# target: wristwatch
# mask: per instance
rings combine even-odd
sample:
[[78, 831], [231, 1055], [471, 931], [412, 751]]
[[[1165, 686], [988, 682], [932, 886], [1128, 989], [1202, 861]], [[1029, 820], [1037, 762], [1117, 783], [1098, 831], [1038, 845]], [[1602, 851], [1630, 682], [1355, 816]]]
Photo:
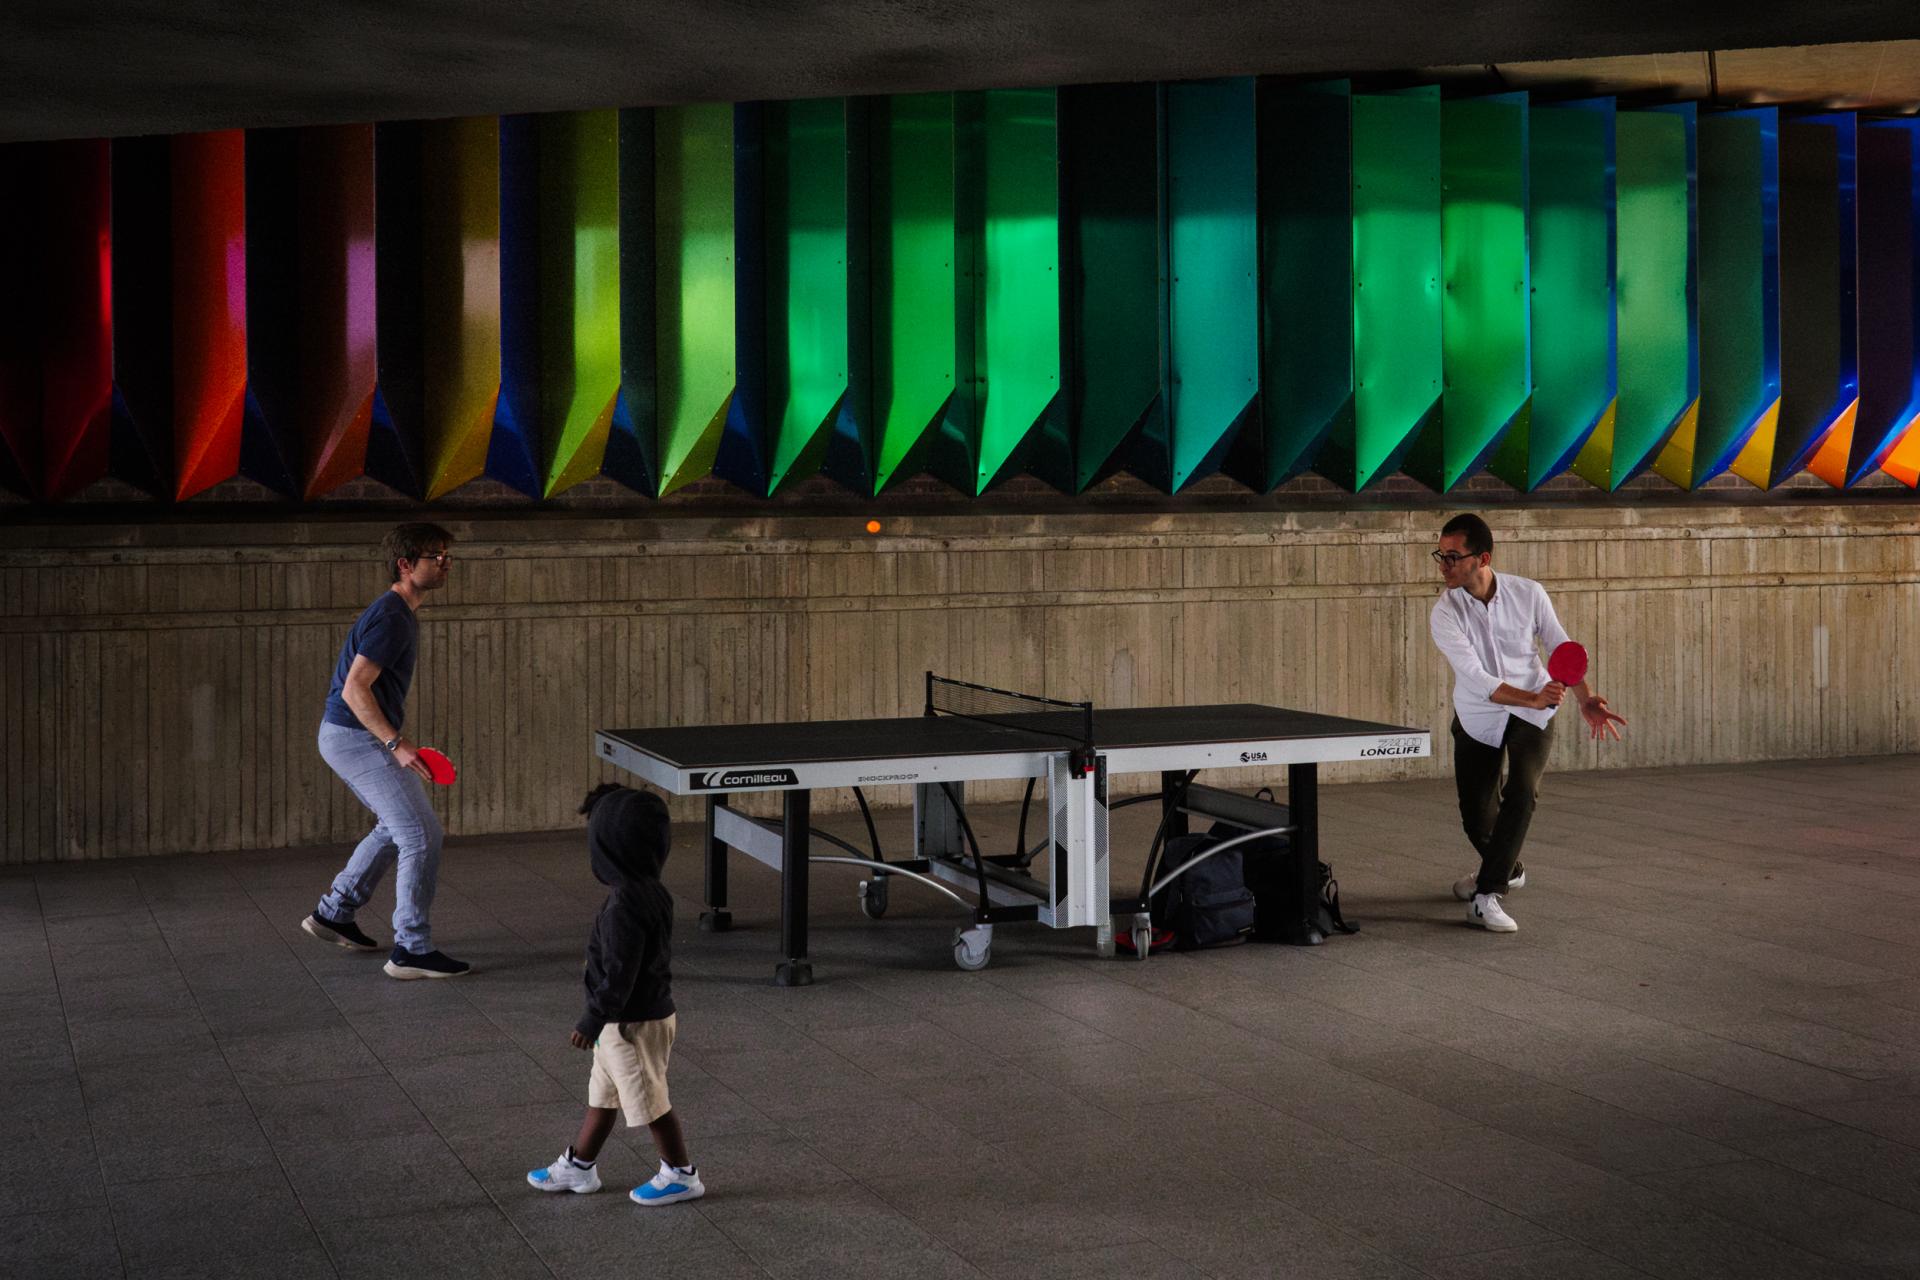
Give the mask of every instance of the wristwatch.
[[381, 745], [390, 753], [396, 750], [401, 740], [401, 736], [397, 735]]

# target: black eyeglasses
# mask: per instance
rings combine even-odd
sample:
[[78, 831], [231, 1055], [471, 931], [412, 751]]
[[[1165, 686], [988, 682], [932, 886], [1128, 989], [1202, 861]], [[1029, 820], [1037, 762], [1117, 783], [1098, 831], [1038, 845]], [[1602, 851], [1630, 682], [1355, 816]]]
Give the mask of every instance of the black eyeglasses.
[[1463, 561], [1475, 560], [1478, 555], [1471, 553], [1466, 554], [1451, 552], [1444, 552], [1436, 550], [1430, 553], [1432, 559], [1437, 563], [1449, 568]]
[[452, 558], [451, 553], [443, 551], [438, 553], [424, 554], [416, 558], [416, 563], [431, 561], [442, 567], [448, 564]]

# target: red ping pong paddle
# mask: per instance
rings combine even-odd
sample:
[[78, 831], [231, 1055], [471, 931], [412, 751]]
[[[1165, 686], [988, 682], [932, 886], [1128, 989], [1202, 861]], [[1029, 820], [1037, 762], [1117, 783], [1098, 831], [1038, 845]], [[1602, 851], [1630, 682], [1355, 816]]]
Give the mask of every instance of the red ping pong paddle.
[[1585, 679], [1588, 668], [1588, 654], [1583, 645], [1570, 640], [1557, 646], [1549, 656], [1547, 664], [1548, 673], [1553, 680], [1570, 687], [1578, 684]]
[[417, 753], [420, 760], [427, 768], [432, 781], [441, 786], [451, 785], [457, 779], [457, 770], [448, 757], [434, 748], [421, 747]]

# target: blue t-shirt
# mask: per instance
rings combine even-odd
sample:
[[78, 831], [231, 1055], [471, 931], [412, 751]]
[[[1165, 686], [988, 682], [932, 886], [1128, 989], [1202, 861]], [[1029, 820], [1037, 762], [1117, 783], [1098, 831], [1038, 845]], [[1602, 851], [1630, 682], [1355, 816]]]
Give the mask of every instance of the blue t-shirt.
[[372, 685], [372, 693], [382, 713], [398, 733], [403, 722], [404, 706], [415, 664], [418, 638], [418, 622], [413, 610], [396, 591], [384, 591], [357, 619], [340, 650], [324, 712], [324, 722], [350, 727], [364, 727], [341, 695], [345, 682], [356, 655], [363, 655], [382, 668]]

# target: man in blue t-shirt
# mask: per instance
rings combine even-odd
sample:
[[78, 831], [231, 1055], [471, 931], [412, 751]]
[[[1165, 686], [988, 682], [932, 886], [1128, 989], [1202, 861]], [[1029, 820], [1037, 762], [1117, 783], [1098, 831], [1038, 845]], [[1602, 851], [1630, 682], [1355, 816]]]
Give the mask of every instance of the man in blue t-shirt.
[[416, 662], [419, 630], [416, 614], [426, 595], [445, 584], [452, 558], [448, 531], [429, 523], [405, 523], [391, 530], [382, 542], [382, 554], [393, 583], [357, 618], [339, 653], [319, 732], [319, 753], [377, 820], [301, 928], [319, 940], [353, 950], [377, 951], [380, 945], [354, 924], [355, 911], [366, 903], [389, 867], [397, 864], [394, 946], [384, 972], [397, 979], [440, 978], [466, 974], [471, 967], [433, 948], [428, 921], [444, 832], [422, 785], [431, 776], [414, 743], [402, 734], [406, 697]]

